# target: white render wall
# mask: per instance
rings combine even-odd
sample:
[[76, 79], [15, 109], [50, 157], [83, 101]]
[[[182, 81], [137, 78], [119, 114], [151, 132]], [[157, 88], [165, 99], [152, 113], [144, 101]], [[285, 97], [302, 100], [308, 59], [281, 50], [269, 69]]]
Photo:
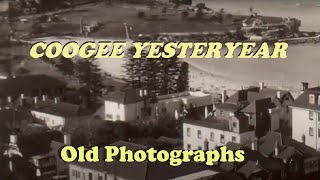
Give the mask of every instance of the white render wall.
[[[305, 138], [305, 143], [306, 145], [315, 149], [319, 151], [320, 149], [320, 139], [318, 136], [318, 132], [320, 128], [319, 117], [318, 117], [320, 112], [312, 110], [313, 114], [314, 112], [313, 118], [314, 116], [313, 120], [309, 120], [309, 110], [300, 108], [292, 107], [292, 138], [297, 141], [303, 143], [302, 137], [304, 134]], [[313, 136], [310, 136], [309, 131], [310, 126], [311, 127], [313, 128]]]
[[40, 112], [33, 110], [32, 109], [31, 114], [36, 118], [44, 121], [49, 128], [53, 128], [58, 126], [62, 126], [62, 128], [65, 124], [65, 118], [63, 117], [54, 115], [41, 112]]
[[[227, 144], [228, 142], [232, 142], [232, 137], [235, 137], [236, 139], [235, 143], [239, 143], [243, 144], [251, 141], [254, 136], [254, 131], [251, 131], [239, 134], [234, 132], [219, 130], [221, 129], [216, 129], [205, 127], [184, 123], [183, 126], [183, 147], [184, 149], [188, 149], [188, 144], [190, 144], [192, 150], [198, 149], [199, 145], [202, 149], [206, 148], [204, 146], [206, 138], [207, 139], [209, 143], [209, 149], [215, 149], [217, 145], [218, 146], [222, 146]], [[224, 143], [221, 143], [220, 138], [221, 133], [222, 135], [223, 133], [225, 139]], [[198, 138], [198, 130], [200, 130], [202, 135], [201, 139]], [[212, 132], [213, 134], [214, 132], [214, 139], [212, 142], [210, 138]], [[187, 136], [187, 129], [190, 128], [190, 136]]]
[[[115, 102], [107, 101], [105, 101], [105, 120], [118, 121], [117, 116], [119, 116], [119, 120], [122, 121], [126, 121], [137, 120], [137, 117], [141, 118], [142, 114], [142, 113], [141, 109], [144, 107], [144, 103], [143, 102], [139, 102], [130, 104], [123, 104]], [[112, 118], [108, 118], [107, 115], [108, 114], [112, 115]]]

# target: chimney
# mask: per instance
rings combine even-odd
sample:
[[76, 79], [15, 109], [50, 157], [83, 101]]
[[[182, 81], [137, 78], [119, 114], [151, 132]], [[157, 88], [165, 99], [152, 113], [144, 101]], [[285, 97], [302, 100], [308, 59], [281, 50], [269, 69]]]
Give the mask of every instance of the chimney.
[[264, 88], [264, 82], [260, 82], [259, 85], [260, 90], [263, 90]]
[[34, 104], [37, 104], [38, 100], [38, 97], [34, 97]]
[[71, 145], [71, 135], [69, 134], [64, 134], [64, 144], [67, 145]]
[[13, 144], [17, 144], [18, 140], [18, 136], [16, 135], [10, 135], [10, 140], [9, 138], [10, 142], [8, 143]]
[[258, 150], [258, 146], [257, 148], [258, 142], [256, 137], [253, 137], [251, 143], [251, 150], [256, 151]]
[[47, 99], [47, 95], [42, 95], [42, 101], [46, 101]]
[[10, 103], [12, 102], [12, 100], [11, 96], [8, 96], [7, 98], [7, 102]]
[[276, 141], [275, 144], [275, 148], [274, 152], [275, 150], [274, 155], [276, 156], [280, 155], [279, 154], [278, 141]]
[[225, 103], [226, 97], [226, 90], [222, 90], [221, 95], [221, 102], [224, 103]]
[[302, 83], [301, 90], [303, 92], [308, 89], [308, 87], [309, 83], [307, 82], [302, 82], [301, 85]]
[[208, 106], [205, 106], [205, 109], [204, 116], [206, 120], [208, 116]]
[[60, 102], [60, 98], [59, 97], [55, 97], [54, 99], [54, 103], [57, 104]]
[[280, 99], [281, 97], [281, 92], [279, 91], [277, 91], [277, 98]]
[[177, 109], [175, 111], [175, 119], [178, 120], [179, 118], [179, 113]]

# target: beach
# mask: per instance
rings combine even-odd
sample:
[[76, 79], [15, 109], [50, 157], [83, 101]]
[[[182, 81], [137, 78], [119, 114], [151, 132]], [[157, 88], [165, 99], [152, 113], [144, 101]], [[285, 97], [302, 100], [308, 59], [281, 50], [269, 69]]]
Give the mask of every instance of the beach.
[[[240, 89], [247, 86], [258, 85], [259, 82], [263, 82], [268, 86], [295, 91], [300, 91], [300, 82], [305, 81], [310, 83], [310, 86], [317, 86], [320, 82], [318, 78], [320, 75], [319, 69], [320, 65], [319, 56], [320, 58], [320, 44], [306, 43], [308, 44], [289, 45], [287, 53], [287, 59], [239, 59], [235, 58], [231, 59], [185, 59], [190, 65], [190, 87], [200, 89], [212, 92], [221, 92], [221, 88], [232, 91]], [[294, 17], [302, 20], [302, 30], [311, 31], [320, 31], [320, 22], [315, 20], [320, 19], [320, 7], [317, 6], [318, 1], [308, 0], [299, 4], [299, 1], [292, 1], [286, 0], [278, 1], [274, 0], [266, 2], [262, 0], [245, 0], [251, 3], [254, 11], [262, 15], [288, 17]], [[215, 10], [218, 10], [223, 7], [227, 13], [231, 13], [243, 15], [249, 15], [249, 10], [248, 3], [240, 3], [243, 1], [229, 0], [201, 0], [193, 2], [194, 4], [204, 2], [209, 7]], [[117, 77], [123, 77], [123, 72], [122, 65], [125, 60], [113, 59], [98, 59], [97, 61], [102, 71]], [[103, 38], [81, 37], [47, 37], [36, 40], [42, 40], [49, 42], [58, 40], [64, 43], [71, 40], [79, 42], [84, 42], [90, 40], [101, 41], [125, 40], [123, 38], [107, 37]]]

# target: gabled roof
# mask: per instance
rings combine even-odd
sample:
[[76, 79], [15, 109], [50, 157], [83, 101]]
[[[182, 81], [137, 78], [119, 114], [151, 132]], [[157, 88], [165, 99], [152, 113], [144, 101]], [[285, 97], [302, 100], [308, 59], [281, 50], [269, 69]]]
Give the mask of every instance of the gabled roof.
[[[301, 94], [293, 103], [291, 106], [294, 107], [302, 108], [307, 109], [316, 110], [320, 111], [320, 107], [319, 103], [320, 99], [318, 98], [320, 94], [320, 87], [316, 87], [314, 88], [308, 89]], [[309, 101], [309, 95], [311, 94], [315, 95], [315, 104], [310, 104]]]
[[106, 95], [105, 101], [118, 102], [116, 103], [126, 104], [130, 104], [143, 101], [143, 97], [140, 96], [140, 94], [139, 90], [135, 89], [129, 89], [131, 90], [119, 91], [121, 92], [116, 92], [107, 96]]
[[80, 106], [79, 105], [63, 102], [58, 102], [56, 104], [54, 100], [52, 100], [48, 99], [44, 101], [37, 100], [39, 101], [35, 104], [34, 104], [33, 100], [34, 102], [33, 98], [25, 98], [27, 103], [32, 106], [31, 109], [31, 110], [48, 114], [50, 114], [63, 117], [70, 117], [78, 115], [79, 110]]
[[50, 89], [54, 88], [63, 87], [65, 86], [65, 83], [59, 80], [49, 76], [45, 75], [29, 75], [27, 76], [18, 76], [14, 78], [2, 79], [0, 79], [0, 96], [6, 96], [14, 94], [18, 94], [26, 92], [29, 92], [33, 90], [46, 89]]
[[248, 180], [250, 176], [255, 173], [262, 171], [264, 171], [264, 169], [259, 166], [260, 165], [253, 161], [249, 161], [246, 163], [241, 167], [240, 168], [237, 172], [244, 175]]
[[275, 146], [277, 143], [278, 147], [283, 146], [281, 133], [275, 132], [269, 132], [265, 137], [264, 142], [259, 146], [259, 150], [261, 154], [267, 157], [269, 156], [273, 153], [275, 149]]

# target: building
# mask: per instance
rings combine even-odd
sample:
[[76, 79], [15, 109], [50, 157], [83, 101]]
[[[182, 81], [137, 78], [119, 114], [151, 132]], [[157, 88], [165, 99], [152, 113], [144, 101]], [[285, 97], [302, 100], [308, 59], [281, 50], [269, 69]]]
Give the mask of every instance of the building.
[[66, 86], [64, 82], [61, 81], [46, 75], [29, 75], [25, 76], [20, 76], [4, 79], [0, 79], [0, 106], [2, 103], [2, 105], [6, 104], [9, 98], [13, 100], [16, 98], [18, 98], [22, 95], [31, 97], [40, 96], [44, 94], [48, 95], [49, 97], [60, 96], [64, 91]]
[[[288, 107], [294, 100], [290, 92], [288, 91], [269, 88], [265, 87], [264, 83], [260, 83], [260, 87], [249, 87], [249, 88], [240, 90], [232, 95], [227, 99], [223, 100], [221, 104], [216, 106], [216, 114], [226, 112], [226, 113], [233, 112], [233, 113], [238, 111], [244, 113], [249, 119], [249, 123], [254, 129], [258, 129], [258, 133], [257, 136], [261, 137], [265, 135], [269, 131], [283, 130], [286, 129], [286, 130], [291, 128], [291, 119], [289, 113]], [[226, 97], [224, 90], [221, 96]]]
[[[132, 162], [122, 163], [116, 160], [112, 162], [105, 163], [103, 157], [98, 157], [102, 159], [98, 162], [94, 163], [86, 162], [80, 163], [75, 161], [69, 164], [69, 176], [70, 180], [84, 180], [82, 179], [91, 180], [114, 180], [118, 179], [129, 180], [153, 180], [160, 179], [158, 180], [171, 179], [207, 179], [219, 174], [221, 172], [210, 169], [206, 166], [203, 166], [199, 163], [187, 162], [189, 163], [183, 163], [179, 166], [174, 167], [167, 162], [160, 162], [158, 161], [150, 163], [149, 161], [137, 162]], [[148, 147], [128, 142], [121, 141], [111, 144], [119, 147], [126, 146], [126, 148], [133, 151], [136, 150], [146, 150]], [[99, 149], [104, 152], [106, 149]]]
[[46, 95], [42, 95], [42, 99], [38, 100], [38, 97], [30, 98], [25, 98], [21, 99], [26, 101], [24, 103], [31, 105], [31, 114], [36, 118], [43, 121], [50, 129], [54, 129], [61, 130], [64, 126], [66, 124], [66, 120], [70, 118], [75, 117], [79, 115], [79, 105], [62, 102], [59, 101], [61, 100], [57, 97], [52, 100], [48, 99]]
[[[191, 114], [193, 113], [194, 115], [201, 114], [201, 117], [206, 118], [209, 112], [213, 111], [213, 99], [211, 95], [209, 94], [204, 93], [201, 91], [185, 91], [187, 92], [183, 92], [165, 95], [159, 96], [157, 96], [157, 102], [151, 105], [152, 107], [152, 111], [151, 113], [153, 117], [164, 117], [173, 118], [177, 119], [185, 113], [187, 114]], [[194, 113], [193, 112], [193, 111], [198, 111]]]
[[312, 148], [320, 152], [320, 87], [308, 88], [308, 84], [304, 84], [302, 88], [302, 94], [296, 99], [294, 103], [290, 106], [292, 111], [292, 138], [297, 141], [303, 143]]
[[31, 157], [30, 158], [30, 163], [32, 163], [36, 170], [36, 175], [37, 179], [51, 179], [56, 176], [59, 176], [59, 178], [68, 176], [67, 175], [67, 171], [68, 167], [67, 163], [62, 160], [59, 155], [59, 152], [63, 146], [67, 145], [71, 145], [71, 137], [69, 134], [65, 134], [64, 137], [64, 141], [63, 143], [55, 141], [51, 141], [50, 146], [50, 150], [47, 152], [42, 154], [38, 154]]
[[140, 90], [130, 89], [123, 91], [114, 93], [107, 96], [104, 101], [105, 116], [104, 120], [115, 121], [129, 121], [138, 120], [144, 117], [146, 110], [145, 112], [146, 102], [146, 91]]
[[185, 120], [183, 123], [183, 139], [184, 149], [204, 149], [202, 150], [211, 149], [215, 149], [219, 146], [223, 146], [230, 142], [244, 144], [250, 142], [254, 136], [254, 131], [249, 128], [249, 124], [248, 119], [244, 114], [240, 113], [236, 113], [223, 117], [216, 116], [209, 118], [205, 120]]

